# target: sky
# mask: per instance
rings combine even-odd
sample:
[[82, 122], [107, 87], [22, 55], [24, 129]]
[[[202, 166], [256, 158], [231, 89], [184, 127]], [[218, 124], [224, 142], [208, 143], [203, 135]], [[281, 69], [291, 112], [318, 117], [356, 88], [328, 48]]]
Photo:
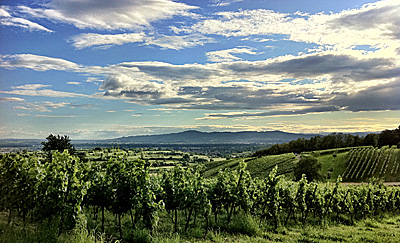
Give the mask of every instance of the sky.
[[0, 0], [0, 138], [44, 138], [51, 134], [67, 135], [73, 139], [102, 139], [136, 135], [159, 134], [195, 130], [206, 132], [217, 131], [264, 131], [277, 130], [296, 133], [373, 132], [397, 128], [400, 122], [400, 0], [375, 1], [371, 0], [179, 0], [47, 0], [39, 1], [17, 0]]

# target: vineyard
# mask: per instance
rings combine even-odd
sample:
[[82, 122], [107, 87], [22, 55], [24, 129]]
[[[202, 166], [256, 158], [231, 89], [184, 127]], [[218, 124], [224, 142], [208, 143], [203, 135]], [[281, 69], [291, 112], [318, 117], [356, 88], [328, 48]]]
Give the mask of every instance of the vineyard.
[[[273, 169], [277, 166], [277, 175], [286, 175], [284, 176], [292, 180], [293, 176], [293, 169], [294, 165], [298, 160], [292, 152], [287, 154], [266, 156], [259, 158], [248, 158], [244, 160], [247, 164], [247, 170], [252, 177], [256, 177], [263, 178], [267, 177]], [[219, 171], [227, 169], [237, 169], [240, 163], [244, 159], [240, 158], [227, 161], [216, 161], [205, 163], [205, 176], [210, 178], [218, 175]]]
[[[247, 223], [262, 231], [290, 225], [324, 224], [324, 222], [336, 222], [340, 224], [353, 224], [355, 220], [386, 214], [400, 214], [400, 188], [369, 184], [361, 186], [341, 186], [339, 177], [336, 183], [321, 184], [311, 183], [304, 177], [297, 183], [278, 176], [288, 170], [287, 164], [295, 159], [293, 154], [270, 158], [270, 164], [279, 163], [278, 167], [271, 168], [267, 162], [262, 170], [269, 171], [268, 176], [262, 177], [251, 176], [246, 167], [259, 167], [261, 160], [232, 162], [231, 169], [219, 170], [215, 177], [208, 179], [204, 176], [205, 168], [201, 165], [185, 168], [178, 165], [169, 170], [162, 171], [156, 175], [151, 175], [149, 167], [143, 160], [129, 160], [122, 156], [104, 161], [92, 161], [84, 162], [65, 151], [53, 153], [51, 162], [34, 155], [22, 155], [10, 154], [2, 155], [0, 163], [0, 209], [8, 213], [9, 224], [18, 219], [24, 224], [34, 222], [51, 226], [56, 225], [58, 235], [79, 225], [84, 225], [91, 230], [104, 233], [118, 239], [133, 241], [133, 232], [139, 229], [145, 229], [153, 235], [168, 235], [174, 232], [181, 234], [196, 229], [200, 237], [207, 236], [209, 232], [217, 229], [252, 235], [258, 233], [247, 227]], [[350, 168], [345, 175], [362, 176], [363, 167], [376, 173], [393, 170], [393, 155], [398, 156], [398, 150], [391, 148], [385, 148], [378, 151], [363, 149], [349, 153]], [[361, 165], [357, 156], [364, 159], [369, 155], [374, 159], [366, 165]], [[390, 163], [383, 162], [390, 155]], [[241, 223], [246, 224], [239, 227], [234, 227]], [[283, 167], [280, 173], [279, 164]]]
[[346, 156], [346, 168], [343, 174], [344, 180], [349, 181], [364, 181], [369, 178], [377, 178], [381, 179], [385, 181], [400, 181], [400, 150], [395, 147], [383, 146], [385, 147], [379, 148], [370, 147], [356, 148], [352, 149]]

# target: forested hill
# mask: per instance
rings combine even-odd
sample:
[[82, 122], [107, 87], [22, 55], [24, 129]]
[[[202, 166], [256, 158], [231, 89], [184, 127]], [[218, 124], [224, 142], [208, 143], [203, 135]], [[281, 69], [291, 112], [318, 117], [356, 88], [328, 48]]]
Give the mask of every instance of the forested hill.
[[386, 145], [391, 146], [396, 146], [400, 149], [400, 126], [393, 130], [385, 130], [378, 134], [372, 133], [368, 134], [364, 137], [360, 137], [357, 135], [346, 134], [340, 133], [335, 133], [325, 136], [316, 136], [309, 139], [301, 138], [280, 144], [276, 144], [268, 148], [257, 151], [253, 156], [259, 157], [269, 155], [275, 155], [287, 153], [299, 153], [309, 151], [321, 150], [339, 148], [362, 146], [368, 146], [381, 147]]
[[159, 135], [130, 136], [107, 140], [103, 141], [109, 143], [117, 143], [121, 144], [125, 143], [148, 144], [175, 144], [179, 143], [186, 144], [237, 144], [260, 143], [268, 144], [269, 143], [279, 143], [288, 142], [300, 138], [304, 138], [308, 139], [316, 135], [314, 134], [304, 134], [288, 133], [280, 131], [275, 131], [255, 132], [251, 131], [235, 132], [201, 132], [193, 130], [183, 132]]

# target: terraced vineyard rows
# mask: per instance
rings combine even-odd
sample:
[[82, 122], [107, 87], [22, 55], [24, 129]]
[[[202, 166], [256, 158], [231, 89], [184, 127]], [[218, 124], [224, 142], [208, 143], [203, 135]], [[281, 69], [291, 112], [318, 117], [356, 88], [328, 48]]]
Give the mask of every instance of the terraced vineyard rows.
[[351, 181], [359, 181], [366, 180], [373, 177], [385, 180], [386, 181], [400, 181], [400, 173], [399, 169], [400, 165], [400, 150], [393, 146], [393, 147], [385, 146], [381, 148], [366, 147], [360, 148], [355, 148], [350, 151], [347, 156], [346, 169], [343, 174], [344, 180]]
[[262, 157], [254, 160], [248, 161], [247, 169], [252, 173], [252, 176], [260, 177], [264, 177], [268, 175], [272, 170], [276, 166], [278, 166], [277, 175], [283, 175], [292, 176], [293, 169], [294, 165], [297, 160], [296, 156], [292, 153], [288, 153], [288, 154], [268, 156], [269, 157]]

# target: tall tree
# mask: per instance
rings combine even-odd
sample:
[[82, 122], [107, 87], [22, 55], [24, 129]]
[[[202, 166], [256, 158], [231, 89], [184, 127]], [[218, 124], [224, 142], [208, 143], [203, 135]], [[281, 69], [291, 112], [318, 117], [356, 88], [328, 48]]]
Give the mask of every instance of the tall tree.
[[318, 160], [318, 159], [312, 156], [302, 156], [299, 162], [297, 162], [294, 168], [294, 177], [295, 175], [297, 181], [301, 179], [303, 174], [305, 174], [308, 181], [320, 180], [322, 177], [321, 173], [322, 165]]
[[379, 135], [378, 142], [378, 146], [380, 147], [386, 145], [392, 146], [393, 145], [400, 145], [400, 125], [399, 127], [393, 130], [386, 130], [382, 131]]
[[74, 154], [75, 153], [75, 149], [71, 142], [70, 138], [66, 135], [62, 136], [58, 135], [54, 136], [55, 135], [51, 134], [46, 138], [47, 140], [47, 142], [42, 142], [43, 147], [42, 150], [46, 152], [50, 152], [56, 150], [60, 152], [61, 154], [64, 150], [68, 150], [70, 154]]

